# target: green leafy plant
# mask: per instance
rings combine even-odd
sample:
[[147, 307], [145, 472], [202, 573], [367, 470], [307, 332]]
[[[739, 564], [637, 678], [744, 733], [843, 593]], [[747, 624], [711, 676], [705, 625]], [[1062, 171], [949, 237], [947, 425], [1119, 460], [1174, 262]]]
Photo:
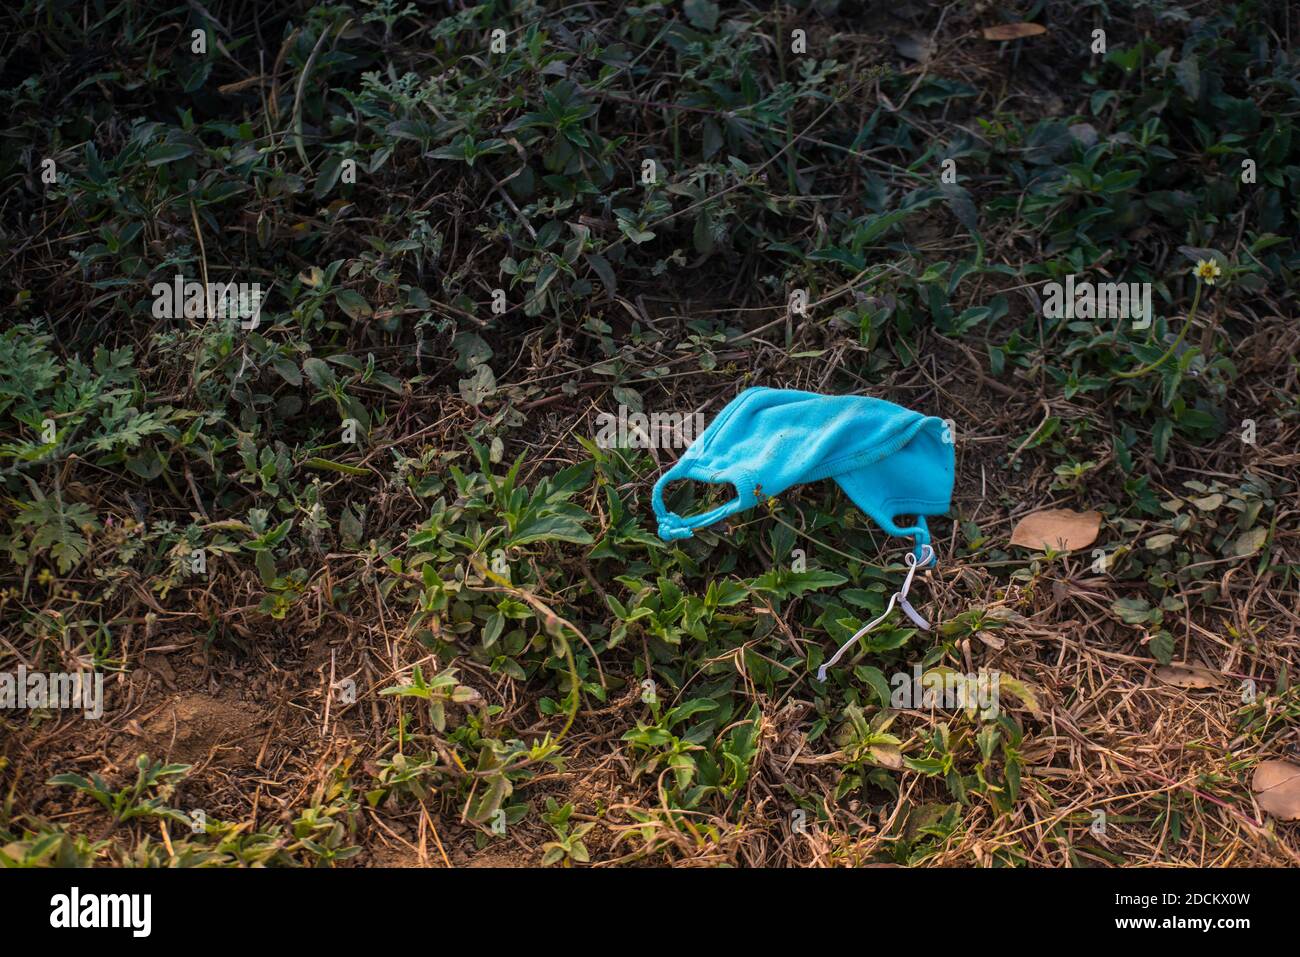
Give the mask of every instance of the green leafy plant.
[[167, 819], [188, 825], [189, 819], [183, 812], [170, 808], [167, 804], [177, 784], [189, 773], [191, 766], [184, 764], [167, 764], [161, 761], [152, 761], [144, 753], [137, 758], [135, 782], [115, 792], [95, 773], [88, 778], [75, 773], [66, 773], [53, 776], [46, 783], [51, 786], [71, 787], [90, 796], [110, 812], [115, 822], [122, 823], [133, 819], [150, 817]]

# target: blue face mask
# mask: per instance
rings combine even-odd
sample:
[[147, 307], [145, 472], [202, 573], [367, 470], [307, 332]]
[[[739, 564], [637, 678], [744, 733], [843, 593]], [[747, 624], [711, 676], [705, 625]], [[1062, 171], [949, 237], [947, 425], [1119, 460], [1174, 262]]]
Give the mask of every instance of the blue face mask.
[[[915, 560], [923, 565], [933, 561], [930, 537], [924, 516], [943, 514], [949, 509], [954, 476], [954, 447], [945, 422], [876, 398], [857, 396], [824, 396], [808, 392], [759, 388], [746, 389], [727, 405], [673, 466], [658, 479], [651, 494], [660, 538], [665, 542], [690, 537], [694, 531], [742, 511], [799, 484], [833, 478], [856, 505], [888, 533], [915, 539]], [[701, 515], [685, 518], [666, 510], [662, 495], [668, 482], [683, 479], [733, 484], [737, 498]], [[914, 525], [899, 526], [896, 516], [915, 516]]]

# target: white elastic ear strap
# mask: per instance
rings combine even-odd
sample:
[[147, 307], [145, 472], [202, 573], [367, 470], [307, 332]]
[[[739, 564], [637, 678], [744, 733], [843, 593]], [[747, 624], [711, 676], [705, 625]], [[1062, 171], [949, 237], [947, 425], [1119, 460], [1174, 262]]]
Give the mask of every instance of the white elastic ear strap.
[[890, 596], [888, 604], [882, 614], [861, 628], [836, 651], [834, 655], [819, 667], [817, 677], [819, 683], [824, 682], [827, 670], [835, 665], [846, 652], [861, 638], [884, 621], [890, 614], [897, 603], [916, 626], [923, 630], [930, 630], [930, 623], [920, 615], [906, 599], [918, 566], [927, 565], [935, 556], [930, 544], [921, 545], [921, 556], [919, 560], [910, 552], [905, 556], [908, 572], [900, 589]]

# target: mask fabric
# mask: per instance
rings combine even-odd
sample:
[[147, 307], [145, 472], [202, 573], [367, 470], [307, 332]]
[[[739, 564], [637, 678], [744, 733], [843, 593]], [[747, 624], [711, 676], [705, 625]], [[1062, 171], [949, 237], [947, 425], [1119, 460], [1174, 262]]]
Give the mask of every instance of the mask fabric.
[[[949, 509], [954, 476], [954, 447], [944, 421], [879, 399], [862, 396], [825, 396], [808, 392], [757, 387], [745, 390], [726, 406], [682, 456], [653, 486], [652, 501], [662, 541], [689, 538], [696, 529], [709, 526], [800, 484], [833, 478], [851, 500], [889, 534], [915, 538], [914, 558], [920, 562], [931, 537], [924, 516], [943, 514]], [[667, 510], [662, 496], [667, 483], [681, 478], [734, 485], [736, 498], [703, 514], [685, 518]], [[915, 516], [914, 525], [899, 526], [896, 516]], [[931, 549], [923, 564], [934, 561]]]

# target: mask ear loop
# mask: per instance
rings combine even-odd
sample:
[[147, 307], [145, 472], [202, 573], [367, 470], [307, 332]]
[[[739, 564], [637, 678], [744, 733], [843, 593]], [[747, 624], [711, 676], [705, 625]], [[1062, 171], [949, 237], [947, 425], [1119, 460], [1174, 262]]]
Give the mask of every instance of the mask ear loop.
[[936, 556], [930, 544], [920, 544], [919, 549], [919, 556], [915, 553], [908, 553], [904, 559], [908, 567], [908, 572], [902, 585], [898, 591], [891, 595], [888, 604], [882, 614], [861, 628], [837, 650], [833, 656], [819, 667], [816, 681], [824, 684], [827, 670], [835, 665], [846, 652], [861, 638], [888, 618], [897, 603], [916, 626], [923, 630], [930, 631], [930, 624], [912, 606], [906, 599], [917, 569], [933, 562]]
[[738, 485], [736, 498], [702, 514], [686, 518], [668, 510], [664, 502], [664, 490], [670, 481], [688, 478], [719, 484], [712, 481], [713, 470], [700, 468], [697, 463], [679, 460], [676, 464], [660, 476], [652, 488], [652, 506], [658, 522], [660, 536], [670, 541], [691, 537], [695, 529], [715, 524], [736, 511], [742, 500]]

